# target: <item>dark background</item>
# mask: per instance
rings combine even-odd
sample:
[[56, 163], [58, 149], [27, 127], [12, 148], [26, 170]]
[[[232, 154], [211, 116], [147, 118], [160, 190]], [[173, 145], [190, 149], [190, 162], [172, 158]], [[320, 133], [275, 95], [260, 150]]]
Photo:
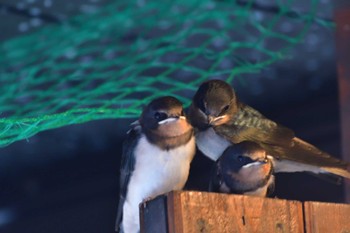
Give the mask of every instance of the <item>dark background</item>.
[[[63, 232], [68, 233], [113, 232], [118, 198], [118, 173], [121, 150], [121, 144], [130, 123], [136, 119], [117, 119], [90, 122], [85, 124], [69, 126], [40, 133], [26, 140], [20, 141], [0, 150], [0, 233], [48, 233]], [[289, 59], [278, 62], [256, 75], [246, 77], [244, 81], [237, 79], [233, 83], [242, 101], [253, 106], [270, 118], [293, 129], [299, 137], [336, 156], [340, 156], [340, 128], [334, 36], [334, 30], [314, 25], [305, 37], [303, 42], [291, 51]], [[0, 1], [0, 41], [4, 41], [65, 20], [74, 15], [92, 13], [101, 6], [110, 1], [104, 0], [80, 0], [74, 1], [38, 0]], [[344, 202], [343, 187], [335, 185], [305, 174], [277, 174], [276, 194], [279, 198], [336, 202]], [[187, 188], [197, 190], [206, 190], [211, 161], [198, 154], [193, 162]], [[333, 2], [329, 0], [321, 0], [318, 14], [323, 18], [331, 21], [333, 16]]]

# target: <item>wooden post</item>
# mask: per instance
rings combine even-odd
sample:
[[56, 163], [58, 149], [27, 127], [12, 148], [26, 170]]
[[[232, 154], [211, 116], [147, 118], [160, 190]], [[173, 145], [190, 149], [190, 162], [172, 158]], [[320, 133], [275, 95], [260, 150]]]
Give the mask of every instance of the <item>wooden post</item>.
[[[350, 162], [350, 5], [349, 1], [343, 1], [342, 5], [337, 6], [335, 13], [336, 29], [336, 36], [337, 58], [338, 81], [339, 89], [341, 116], [342, 149], [343, 159]], [[345, 198], [347, 203], [350, 203], [350, 182], [347, 180], [345, 184]]]
[[329, 203], [311, 202], [304, 202], [305, 224], [305, 228], [307, 233], [327, 233], [325, 232], [343, 233], [350, 232], [350, 205]]
[[[304, 232], [302, 204], [300, 202], [275, 199], [254, 197], [238, 195], [233, 195], [199, 192], [186, 191], [182, 192], [172, 192], [162, 198], [164, 201], [158, 201], [159, 206], [166, 203], [167, 207], [158, 207], [158, 209], [167, 209], [167, 224], [160, 223], [164, 218], [153, 217], [149, 214], [147, 218], [141, 217], [141, 226], [147, 229], [154, 229], [154, 227], [144, 225], [168, 225], [167, 231], [156, 231], [158, 233], [228, 233], [239, 232], [254, 233], [252, 232], [262, 233], [271, 232], [300, 233]], [[148, 204], [141, 206], [141, 216], [148, 211]], [[155, 231], [149, 231], [142, 229], [142, 233], [154, 233]], [[147, 221], [143, 224], [142, 221]]]

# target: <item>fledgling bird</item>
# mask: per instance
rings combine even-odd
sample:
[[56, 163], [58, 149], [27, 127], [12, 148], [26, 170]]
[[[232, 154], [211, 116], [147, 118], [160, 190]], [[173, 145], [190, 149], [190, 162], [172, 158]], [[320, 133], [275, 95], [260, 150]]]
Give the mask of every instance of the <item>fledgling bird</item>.
[[166, 96], [154, 100], [146, 106], [137, 122], [133, 123], [124, 142], [120, 173], [120, 197], [116, 222], [116, 231], [127, 233], [136, 233], [140, 231], [139, 220], [139, 204], [143, 201], [174, 190], [182, 190], [188, 177], [190, 165], [195, 153], [195, 139], [193, 129], [187, 120], [184, 114], [182, 103], [174, 97]]
[[215, 161], [220, 157], [228, 146], [245, 141], [255, 142], [265, 150], [271, 156], [274, 169], [275, 172], [309, 172], [317, 174], [332, 174], [350, 179], [349, 167], [349, 163], [345, 162], [333, 157], [310, 144], [296, 137], [293, 131], [275, 122], [268, 119], [256, 110], [238, 100], [232, 87], [226, 82], [219, 80], [211, 80], [201, 84], [194, 96], [188, 112], [188, 117], [192, 125], [196, 130], [196, 142], [199, 150], [201, 151], [208, 157]]
[[265, 197], [271, 194], [274, 190], [274, 183], [273, 166], [272, 162], [264, 149], [254, 142], [245, 141], [228, 147], [216, 162], [214, 166], [210, 184], [209, 191], [215, 192], [226, 193], [241, 194], [255, 196]]

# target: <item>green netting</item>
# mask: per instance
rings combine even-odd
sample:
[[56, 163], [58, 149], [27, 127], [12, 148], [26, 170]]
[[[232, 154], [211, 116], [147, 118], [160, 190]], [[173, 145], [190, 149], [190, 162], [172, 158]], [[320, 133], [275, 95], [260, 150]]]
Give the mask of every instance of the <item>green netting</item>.
[[[272, 11], [265, 14], [263, 19], [257, 15], [259, 11], [253, 1], [240, 2], [230, 1], [189, 0], [167, 1], [163, 0], [145, 1], [126, 1], [117, 1], [100, 9], [96, 14], [78, 16], [61, 25], [46, 27], [34, 33], [7, 41], [0, 45], [0, 146], [6, 146], [15, 141], [27, 138], [41, 131], [67, 125], [81, 123], [99, 119], [137, 117], [145, 103], [156, 97], [170, 94], [177, 97], [187, 105], [191, 96], [201, 82], [210, 78], [218, 78], [230, 81], [245, 74], [257, 72], [274, 62], [280, 60], [293, 45], [301, 41], [311, 24], [323, 24], [324, 22], [315, 16], [318, 0], [310, 1], [308, 9], [304, 12], [292, 12], [294, 1], [273, 1], [274, 7]], [[281, 22], [289, 22], [296, 29], [289, 33], [281, 33], [279, 29]]]

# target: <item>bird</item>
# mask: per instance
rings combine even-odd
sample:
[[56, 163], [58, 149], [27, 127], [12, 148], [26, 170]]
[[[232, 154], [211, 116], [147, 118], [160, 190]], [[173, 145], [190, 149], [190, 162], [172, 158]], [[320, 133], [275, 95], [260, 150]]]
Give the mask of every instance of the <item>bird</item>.
[[188, 110], [188, 117], [195, 130], [196, 143], [199, 150], [213, 161], [217, 160], [229, 146], [246, 141], [255, 142], [261, 147], [270, 155], [275, 173], [284, 172], [307, 172], [320, 177], [344, 177], [350, 179], [349, 167], [349, 163], [336, 158], [321, 150], [309, 143], [295, 136], [294, 131], [265, 117], [258, 111], [240, 101], [237, 96], [234, 89], [225, 81], [213, 79], [202, 83], [193, 97]]
[[152, 199], [159, 195], [175, 190], [181, 190], [184, 186], [187, 180], [189, 173], [190, 164], [196, 152], [196, 147], [193, 127], [189, 123], [184, 113], [182, 104], [177, 98], [169, 96], [166, 96], [157, 98], [152, 101], [143, 109], [142, 113], [137, 121], [131, 124], [131, 128], [127, 133], [127, 137], [123, 143], [120, 173], [120, 194], [116, 220], [115, 231], [122, 233], [136, 233], [140, 231], [139, 218], [139, 204], [144, 201]]
[[213, 169], [209, 187], [209, 192], [214, 192], [234, 194], [239, 194], [263, 197], [269, 196], [273, 193], [275, 185], [275, 180], [273, 172], [273, 166], [271, 158], [261, 146], [254, 142], [244, 141], [237, 144], [229, 146], [223, 153], [215, 163]]

